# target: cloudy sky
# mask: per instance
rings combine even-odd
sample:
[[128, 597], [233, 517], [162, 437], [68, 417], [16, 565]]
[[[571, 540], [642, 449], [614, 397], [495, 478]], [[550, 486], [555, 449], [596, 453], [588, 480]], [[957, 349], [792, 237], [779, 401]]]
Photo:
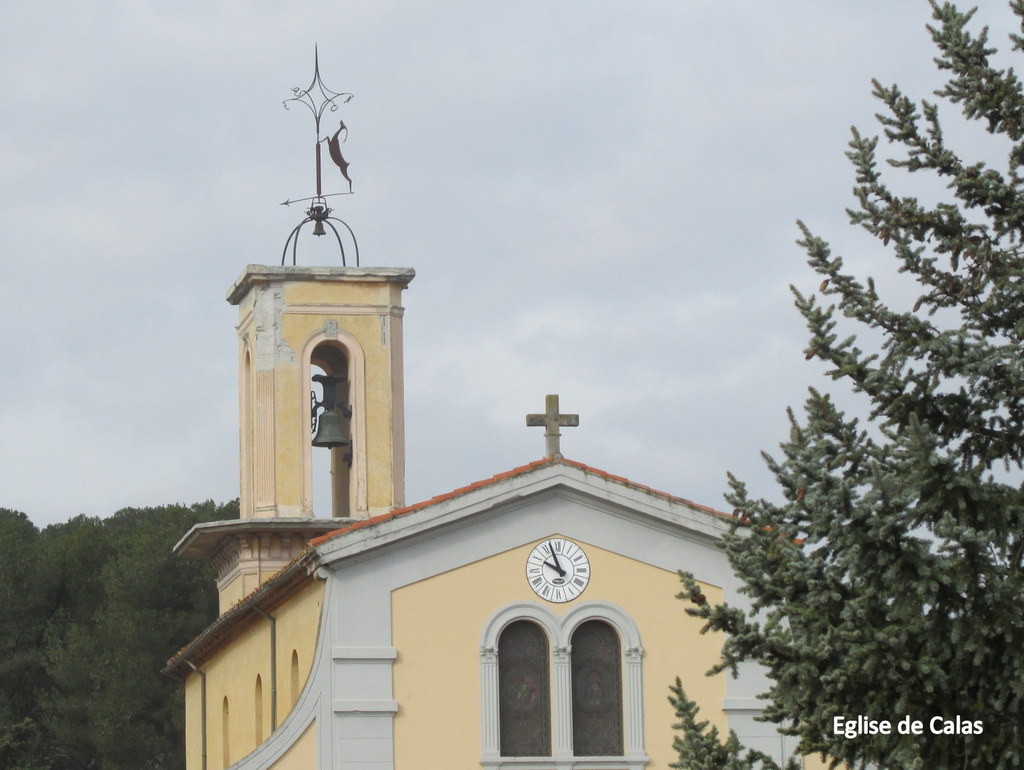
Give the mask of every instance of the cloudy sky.
[[[356, 231], [365, 266], [414, 266], [418, 275], [405, 294], [408, 500], [414, 502], [543, 456], [543, 431], [524, 427], [524, 414], [543, 410], [544, 394], [559, 392], [563, 411], [581, 414], [581, 427], [563, 431], [566, 456], [702, 503], [722, 507], [728, 469], [766, 497], [775, 493], [758, 454], [786, 437], [785, 407], [802, 403], [807, 384], [826, 385], [817, 366], [804, 360], [805, 333], [786, 287], [817, 287], [795, 242], [802, 218], [863, 274], [892, 271], [884, 255], [845, 221], [853, 175], [843, 155], [852, 123], [874, 134], [872, 76], [925, 98], [938, 86], [924, 0], [821, 3], [817, 0], [655, 0], [639, 3], [469, 0], [374, 2], [91, 2], [5, 0], [0, 11], [0, 331], [0, 506], [24, 511], [40, 526], [81, 513], [106, 517], [120, 508], [238, 496], [235, 312], [223, 295], [248, 263], [279, 264], [284, 241], [303, 213], [279, 202], [312, 193], [311, 117], [280, 103], [311, 79], [315, 44], [326, 85], [356, 95], [342, 110], [356, 195], [338, 198], [335, 213]], [[1003, 3], [993, 1], [977, 16], [1003, 47], [1013, 22]], [[308, 238], [299, 245], [300, 264], [335, 264], [336, 252]]]

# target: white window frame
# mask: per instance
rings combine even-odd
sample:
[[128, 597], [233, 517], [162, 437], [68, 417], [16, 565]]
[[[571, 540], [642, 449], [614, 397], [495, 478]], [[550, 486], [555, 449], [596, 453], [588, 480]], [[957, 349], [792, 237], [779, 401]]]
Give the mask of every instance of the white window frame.
[[[643, 746], [644, 727], [642, 667], [643, 649], [636, 624], [621, 608], [606, 602], [583, 602], [561, 617], [544, 604], [532, 602], [510, 603], [494, 613], [482, 630], [480, 649], [481, 717], [481, 767], [493, 770], [640, 770], [650, 761]], [[498, 638], [507, 625], [522, 620], [534, 622], [544, 630], [549, 639], [552, 737], [552, 757], [502, 757], [500, 753], [498, 682]], [[576, 627], [590, 620], [605, 621], [618, 632], [622, 650], [624, 757], [577, 757], [572, 754], [571, 639]]]

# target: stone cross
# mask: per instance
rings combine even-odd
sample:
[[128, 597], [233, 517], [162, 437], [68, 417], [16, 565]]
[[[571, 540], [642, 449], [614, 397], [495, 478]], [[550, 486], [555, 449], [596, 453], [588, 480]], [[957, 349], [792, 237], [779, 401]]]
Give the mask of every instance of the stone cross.
[[558, 427], [579, 427], [579, 414], [559, 414], [559, 398], [558, 394], [546, 395], [546, 412], [542, 414], [527, 414], [526, 419], [526, 425], [530, 427], [545, 427], [546, 447], [546, 457], [562, 458], [559, 440], [561, 435]]

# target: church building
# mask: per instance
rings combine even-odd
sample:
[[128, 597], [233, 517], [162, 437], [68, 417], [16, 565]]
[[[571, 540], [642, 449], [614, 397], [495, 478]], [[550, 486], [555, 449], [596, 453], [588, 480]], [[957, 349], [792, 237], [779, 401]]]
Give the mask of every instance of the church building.
[[[676, 570], [694, 572], [709, 600], [745, 603], [719, 542], [730, 520], [718, 511], [562, 456], [559, 430], [578, 423], [577, 416], [560, 414], [557, 397], [549, 396], [545, 413], [528, 416], [528, 424], [546, 427], [546, 456], [423, 501], [407, 502], [404, 495], [403, 292], [415, 277], [412, 268], [248, 266], [226, 297], [239, 308], [240, 519], [197, 525], [175, 546], [178, 555], [209, 560], [216, 566], [221, 615], [168, 663], [166, 672], [182, 678], [185, 693], [187, 770], [499, 770], [666, 770], [673, 760], [674, 712], [666, 697], [677, 675], [710, 723], [736, 732], [745, 744], [782, 760], [794, 752], [794, 741], [755, 719], [767, 681], [754, 666], [736, 679], [703, 675], [719, 660], [721, 637], [700, 634], [701, 622], [686, 615]], [[329, 488], [331, 501], [314, 501], [313, 489]]]

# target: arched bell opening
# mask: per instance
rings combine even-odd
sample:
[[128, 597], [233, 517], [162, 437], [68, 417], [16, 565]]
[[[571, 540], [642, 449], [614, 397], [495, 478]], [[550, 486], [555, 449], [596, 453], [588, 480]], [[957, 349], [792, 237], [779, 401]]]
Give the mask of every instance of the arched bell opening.
[[311, 430], [314, 511], [324, 510], [329, 499], [332, 518], [349, 517], [351, 509], [352, 467], [353, 463], [351, 387], [349, 357], [344, 347], [338, 343], [325, 341], [314, 347], [310, 358]]

